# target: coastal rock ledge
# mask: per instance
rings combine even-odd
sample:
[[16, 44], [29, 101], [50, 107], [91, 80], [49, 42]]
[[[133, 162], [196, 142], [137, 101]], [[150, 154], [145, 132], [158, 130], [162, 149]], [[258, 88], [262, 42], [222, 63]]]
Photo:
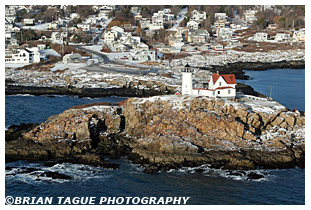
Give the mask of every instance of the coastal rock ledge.
[[39, 125], [29, 125], [11, 126], [6, 132], [6, 161], [21, 160], [33, 160], [80, 163], [118, 169], [118, 165], [109, 163], [106, 158], [112, 159], [126, 156], [134, 163], [143, 164], [146, 173], [154, 173], [160, 170], [176, 169], [185, 166], [196, 166], [207, 164], [214, 168], [233, 169], [278, 168], [305, 167], [305, 116], [301, 113], [288, 111], [285, 107], [273, 101], [242, 99], [227, 100], [202, 97], [169, 95], [171, 96], [158, 96], [147, 98], [131, 98], [114, 106], [102, 104], [93, 104], [74, 107], [58, 115], [52, 116]]

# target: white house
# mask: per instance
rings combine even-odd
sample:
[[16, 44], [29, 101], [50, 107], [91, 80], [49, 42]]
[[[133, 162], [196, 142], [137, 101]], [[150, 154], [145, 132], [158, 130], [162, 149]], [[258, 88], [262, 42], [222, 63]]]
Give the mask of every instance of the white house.
[[213, 50], [218, 51], [223, 51], [224, 49], [224, 45], [217, 43], [213, 42], [215, 43], [211, 43], [210, 46]]
[[226, 21], [226, 17], [227, 17], [226, 13], [215, 13], [214, 17], [215, 15], [215, 20], [217, 20]]
[[16, 64], [24, 64], [39, 63], [40, 61], [40, 51], [38, 47], [34, 47], [32, 48], [20, 49], [10, 50], [6, 50], [5, 53], [5, 63]]
[[130, 54], [129, 59], [131, 61], [138, 61], [142, 62], [149, 61], [156, 61], [157, 58], [156, 53], [155, 51], [137, 51], [133, 54]]
[[142, 29], [150, 28], [149, 27], [150, 23], [151, 23], [150, 19], [146, 18], [141, 18], [140, 21], [140, 25]]
[[131, 7], [131, 13], [135, 14], [139, 14], [141, 10], [141, 8], [136, 6], [135, 7]]
[[48, 29], [55, 30], [59, 29], [58, 28], [58, 22], [52, 22], [48, 24]]
[[23, 21], [24, 25], [34, 25], [35, 23], [35, 19], [31, 18], [27, 18], [23, 19]]
[[51, 39], [52, 43], [57, 43], [62, 44], [67, 37], [68, 33], [69, 32], [53, 32], [51, 35]]
[[191, 19], [197, 21], [202, 21], [206, 19], [206, 12], [203, 12], [201, 13], [196, 10], [194, 10], [192, 11], [192, 15]]
[[216, 32], [217, 34], [217, 38], [222, 39], [228, 39], [232, 38], [232, 36], [233, 32], [231, 28], [219, 28], [219, 30], [218, 28]]
[[81, 55], [78, 53], [70, 53], [72, 54], [67, 54], [63, 56], [63, 63], [65, 63], [65, 64], [79, 61], [80, 58], [81, 60]]
[[163, 29], [164, 27], [163, 23], [163, 19], [152, 19], [152, 21], [150, 25], [149, 26], [149, 30], [156, 30]]
[[71, 13], [70, 15], [70, 19], [76, 19], [74, 18], [79, 19], [80, 17], [80, 15], [76, 13]]
[[136, 46], [136, 50], [141, 50], [148, 51], [149, 50], [149, 46], [146, 44], [142, 42], [141, 42]]
[[199, 29], [199, 23], [195, 21], [192, 20], [187, 23], [187, 27], [190, 29], [195, 29], [193, 30]]
[[114, 33], [115, 33], [115, 35], [116, 37], [122, 35], [124, 33], [124, 29], [118, 26], [113, 26], [113, 28], [112, 26], [110, 31]]
[[256, 10], [246, 10], [244, 13], [245, 21], [251, 24], [258, 19], [257, 18], [256, 16], [255, 16], [257, 12]]
[[83, 31], [90, 31], [91, 25], [86, 23], [79, 23], [78, 25], [77, 23], [77, 28], [79, 28]]
[[260, 32], [261, 33], [257, 33], [253, 36], [253, 40], [255, 41], [262, 42], [267, 41], [269, 36], [268, 33], [264, 33]]
[[275, 40], [278, 41], [288, 41], [290, 37], [290, 35], [285, 33], [277, 33], [275, 37]]
[[200, 95], [212, 97], [234, 98], [236, 97], [236, 87], [237, 83], [236, 82], [235, 75], [233, 74], [219, 75], [219, 72], [213, 74], [208, 81], [208, 88], [193, 88], [192, 79], [192, 72], [193, 72], [190, 68], [188, 64], [187, 63], [186, 68], [182, 74], [182, 94], [185, 95]]

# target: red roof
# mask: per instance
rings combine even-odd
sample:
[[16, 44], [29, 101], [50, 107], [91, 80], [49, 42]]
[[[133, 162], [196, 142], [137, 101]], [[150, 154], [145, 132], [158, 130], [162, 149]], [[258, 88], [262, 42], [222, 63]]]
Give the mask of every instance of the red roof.
[[219, 87], [215, 89], [211, 89], [199, 88], [193, 88], [193, 90], [205, 90], [214, 91], [220, 89], [236, 89], [230, 86], [225, 86], [223, 87]]
[[224, 87], [219, 87], [214, 90], [223, 89], [230, 89], [228, 88], [235, 89], [233, 87], [228, 86]]
[[223, 78], [227, 84], [237, 84], [236, 82], [235, 75], [233, 74], [219, 75], [215, 73], [212, 75], [213, 83], [215, 84], [219, 78], [219, 77], [223, 77]]

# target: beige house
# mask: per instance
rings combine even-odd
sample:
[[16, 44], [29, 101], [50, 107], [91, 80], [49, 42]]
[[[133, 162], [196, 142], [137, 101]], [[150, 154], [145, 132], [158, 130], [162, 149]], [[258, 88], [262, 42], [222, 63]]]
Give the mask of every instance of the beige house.
[[217, 20], [219, 21], [215, 21], [214, 24], [214, 28], [216, 29], [225, 28], [225, 21], [221, 20]]
[[116, 40], [116, 38], [115, 33], [114, 33], [110, 31], [106, 32], [105, 31], [104, 38], [104, 42], [107, 43], [111, 43]]
[[299, 29], [299, 30], [294, 32], [293, 35], [293, 39], [296, 41], [305, 41], [305, 28], [301, 29]]

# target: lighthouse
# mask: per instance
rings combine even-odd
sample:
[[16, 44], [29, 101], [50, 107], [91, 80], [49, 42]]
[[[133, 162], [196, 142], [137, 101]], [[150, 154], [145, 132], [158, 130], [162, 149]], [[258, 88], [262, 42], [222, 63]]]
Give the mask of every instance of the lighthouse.
[[192, 69], [191, 71], [189, 64], [188, 66], [188, 62], [187, 65], [185, 67], [184, 71], [182, 73], [182, 94], [185, 95], [191, 95], [193, 94], [192, 79]]

